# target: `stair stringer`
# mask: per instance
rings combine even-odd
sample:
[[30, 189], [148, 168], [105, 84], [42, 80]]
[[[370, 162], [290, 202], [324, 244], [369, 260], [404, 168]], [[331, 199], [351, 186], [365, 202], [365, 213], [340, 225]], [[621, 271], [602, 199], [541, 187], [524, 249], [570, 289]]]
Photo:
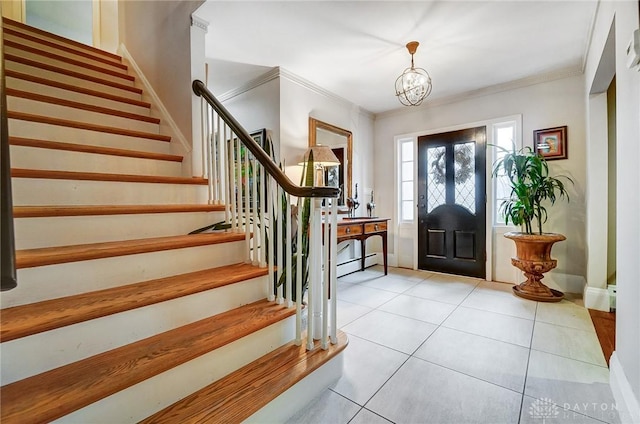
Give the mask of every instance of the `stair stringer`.
[[295, 328], [295, 316], [291, 316], [245, 337], [128, 388], [54, 421], [54, 423], [80, 423], [107, 424], [131, 422], [137, 422], [170, 405], [174, 402], [200, 389], [290, 341]]

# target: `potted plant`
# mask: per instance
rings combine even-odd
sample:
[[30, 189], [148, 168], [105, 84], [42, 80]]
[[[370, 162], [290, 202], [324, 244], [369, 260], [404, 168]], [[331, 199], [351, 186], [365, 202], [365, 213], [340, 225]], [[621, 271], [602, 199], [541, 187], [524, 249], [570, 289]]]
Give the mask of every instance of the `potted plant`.
[[[514, 293], [521, 297], [537, 301], [556, 302], [562, 300], [564, 293], [548, 287], [541, 282], [544, 273], [556, 267], [558, 262], [550, 256], [553, 243], [567, 239], [563, 234], [543, 233], [542, 224], [547, 221], [548, 215], [544, 204], [548, 201], [552, 206], [559, 197], [569, 199], [563, 179], [572, 183], [572, 179], [563, 175], [555, 177], [549, 175], [549, 169], [546, 160], [527, 146], [519, 150], [514, 147], [510, 150], [495, 145], [503, 154], [494, 164], [492, 173], [493, 177], [505, 176], [511, 189], [510, 197], [502, 202], [500, 209], [504, 214], [506, 224], [510, 222], [522, 228], [523, 232], [510, 232], [503, 235], [516, 243], [516, 257], [511, 260], [513, 265], [523, 271], [528, 280], [513, 287]], [[534, 232], [534, 220], [537, 225]]]

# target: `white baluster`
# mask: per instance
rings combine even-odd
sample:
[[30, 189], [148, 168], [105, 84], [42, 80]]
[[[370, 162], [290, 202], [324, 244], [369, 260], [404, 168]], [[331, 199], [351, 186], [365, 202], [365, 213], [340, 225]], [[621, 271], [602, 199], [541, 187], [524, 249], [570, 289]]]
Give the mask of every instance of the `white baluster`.
[[325, 207], [321, 207], [321, 220], [324, 216], [323, 224], [324, 236], [322, 239], [322, 244], [323, 248], [322, 253], [322, 287], [323, 291], [322, 304], [322, 330], [321, 345], [325, 351], [328, 347], [328, 335], [329, 305], [328, 301], [329, 297], [329, 247], [330, 243], [329, 238], [329, 217], [328, 213], [329, 209], [327, 204], [329, 200], [325, 199]]
[[206, 116], [207, 114], [208, 103], [201, 96], [200, 119], [200, 124], [201, 126], [200, 130], [201, 134], [201, 164], [202, 168], [201, 173], [202, 178], [207, 178], [207, 148], [208, 128]]
[[242, 203], [242, 166], [241, 149], [242, 143], [239, 138], [235, 133], [234, 135], [235, 144], [236, 150], [236, 159], [235, 163], [236, 169], [235, 174], [235, 178], [237, 182], [236, 189], [236, 199], [237, 207], [236, 224], [234, 229], [237, 233], [242, 231], [242, 223], [241, 218], [243, 201]]
[[285, 229], [283, 211], [283, 205], [281, 204], [283, 197], [283, 189], [277, 184], [275, 207], [276, 207], [277, 227], [278, 228], [276, 241], [277, 245], [277, 279], [276, 277], [277, 285], [277, 303], [283, 303], [283, 293], [284, 287], [280, 283], [282, 275], [284, 271], [284, 255]]
[[303, 210], [304, 198], [298, 198], [297, 225], [297, 244], [296, 285], [296, 345], [300, 346], [302, 338], [301, 336], [302, 330], [302, 301], [303, 295], [302, 291], [303, 283], [303, 265], [302, 261], [303, 257], [302, 245], [303, 227]]
[[274, 276], [275, 269], [274, 264], [274, 250], [276, 233], [274, 220], [273, 195], [273, 178], [269, 175], [265, 175], [265, 179], [267, 180], [267, 208], [269, 216], [268, 246], [268, 282], [269, 286], [268, 290], [269, 296], [269, 300], [271, 301], [275, 300], [275, 296], [274, 289], [275, 285]]
[[[216, 190], [218, 194], [218, 204], [226, 204], [226, 195], [223, 188], [227, 186], [224, 185], [225, 177], [224, 173], [225, 158], [224, 150], [225, 146], [226, 135], [222, 131], [223, 124], [220, 116], [217, 114], [217, 123], [218, 135], [217, 146], [218, 152], [217, 156], [218, 162], [218, 170], [216, 174], [217, 181], [217, 185]], [[228, 218], [226, 218], [225, 222], [228, 222]]]
[[228, 167], [229, 195], [229, 200], [231, 207], [231, 215], [230, 217], [231, 231], [235, 231], [236, 211], [236, 191], [235, 166], [234, 153], [235, 155], [234, 142], [234, 135], [232, 131], [229, 131], [229, 136], [227, 148], [228, 152]]
[[253, 253], [252, 262], [255, 267], [259, 265], [261, 245], [261, 231], [259, 226], [258, 209], [258, 192], [257, 188], [258, 186], [259, 170], [258, 163], [255, 157], [252, 157], [252, 169], [253, 173], [252, 184], [252, 221], [253, 243]]
[[266, 224], [269, 211], [268, 206], [268, 191], [267, 187], [268, 181], [268, 177], [263, 167], [260, 164], [260, 205], [262, 213], [260, 218], [261, 240], [261, 246], [260, 267], [267, 267], [267, 261], [268, 241], [271, 239], [268, 236]]
[[292, 276], [293, 268], [292, 264], [293, 260], [292, 247], [292, 221], [293, 217], [291, 209], [291, 196], [287, 192], [286, 197], [286, 264], [287, 262], [285, 290], [287, 307], [292, 307]]
[[218, 161], [217, 157], [218, 141], [220, 139], [220, 135], [219, 131], [220, 127], [216, 121], [216, 114], [212, 107], [211, 109], [211, 144], [209, 148], [210, 150], [210, 161], [211, 171], [209, 174], [209, 185], [211, 192], [211, 197], [213, 200], [213, 204], [216, 205], [220, 203], [220, 196], [218, 193]]
[[245, 261], [247, 263], [251, 263], [251, 231], [250, 220], [251, 214], [250, 201], [251, 189], [250, 185], [249, 160], [250, 151], [245, 147], [244, 170], [244, 174], [245, 176], [243, 184], [244, 206], [244, 212], [243, 217], [245, 233], [246, 256]]
[[337, 199], [334, 197], [331, 201], [330, 227], [331, 231], [330, 242], [330, 285], [331, 305], [331, 322], [330, 337], [332, 345], [337, 343], [337, 260]]
[[313, 332], [310, 333], [315, 340], [321, 339], [322, 313], [322, 273], [321, 266], [322, 244], [321, 213], [319, 199], [312, 199], [310, 248], [313, 247], [313, 252], [310, 253], [311, 259], [310, 283], [309, 292], [313, 294], [313, 301], [309, 300], [309, 304], [313, 304], [313, 315], [309, 314], [309, 319], [313, 321]]

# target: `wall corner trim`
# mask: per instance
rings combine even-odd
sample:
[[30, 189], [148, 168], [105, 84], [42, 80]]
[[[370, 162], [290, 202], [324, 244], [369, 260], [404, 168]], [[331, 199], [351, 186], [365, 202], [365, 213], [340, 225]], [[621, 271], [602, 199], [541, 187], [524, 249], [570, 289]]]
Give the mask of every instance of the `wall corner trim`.
[[610, 308], [609, 293], [607, 289], [591, 287], [585, 284], [584, 289], [583, 296], [585, 308], [590, 309], [609, 312]]
[[632, 388], [625, 374], [616, 352], [614, 351], [610, 359], [610, 384], [617, 406], [620, 417], [622, 423], [640, 423], [640, 404], [635, 396]]
[[191, 144], [187, 142], [187, 140], [173, 119], [155, 91], [129, 52], [124, 44], [121, 44], [119, 50], [121, 55], [131, 66], [138, 79], [143, 86], [145, 92], [151, 97], [153, 105], [157, 107], [161, 116], [161, 120], [167, 123], [173, 135], [180, 143], [183, 149], [187, 152], [191, 152], [192, 148]]
[[210, 22], [194, 14], [192, 14], [191, 17], [191, 26], [194, 27], [204, 30], [205, 33], [207, 33]]

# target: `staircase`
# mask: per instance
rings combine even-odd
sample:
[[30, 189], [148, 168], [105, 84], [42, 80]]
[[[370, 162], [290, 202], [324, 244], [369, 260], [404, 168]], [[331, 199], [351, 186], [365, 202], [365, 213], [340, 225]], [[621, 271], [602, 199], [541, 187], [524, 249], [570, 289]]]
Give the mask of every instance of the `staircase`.
[[[267, 269], [244, 263], [246, 244], [245, 233], [222, 231], [188, 235], [190, 231], [224, 219], [225, 206], [207, 204], [207, 179], [192, 177], [171, 145], [172, 136], [161, 132], [161, 121], [128, 66], [117, 56], [4, 18], [3, 23], [4, 61], [9, 124], [18, 287], [0, 294], [1, 423], [85, 422], [98, 423], [147, 422], [151, 423], [240, 422], [254, 416], [286, 418], [286, 412], [269, 414], [269, 404], [295, 386], [316, 375], [320, 367], [335, 359], [348, 343], [342, 332], [336, 345], [309, 351], [292, 343], [295, 309], [269, 300]], [[307, 397], [299, 395], [297, 409]]]

